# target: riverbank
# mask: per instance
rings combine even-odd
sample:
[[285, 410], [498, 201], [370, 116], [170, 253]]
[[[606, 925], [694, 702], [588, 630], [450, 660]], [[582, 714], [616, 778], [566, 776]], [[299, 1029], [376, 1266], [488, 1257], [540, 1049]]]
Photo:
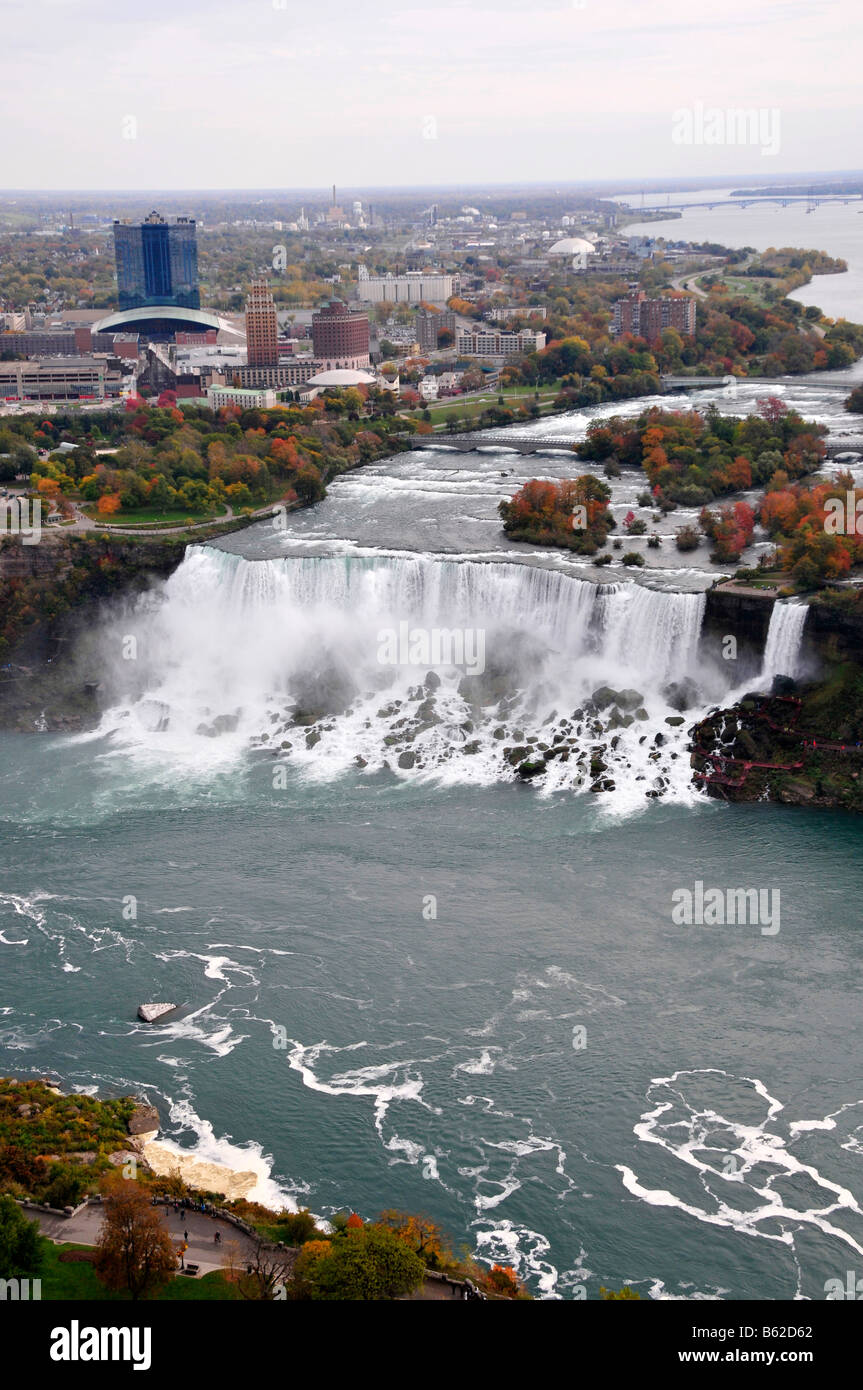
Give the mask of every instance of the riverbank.
[[190, 1189], [216, 1193], [230, 1201], [240, 1198], [248, 1198], [258, 1184], [260, 1174], [251, 1170], [239, 1171], [223, 1164], [205, 1160], [164, 1141], [148, 1140], [143, 1146], [142, 1155], [150, 1171], [157, 1177], [177, 1177]]
[[800, 682], [779, 675], [768, 692], [753, 691], [731, 707], [714, 712], [694, 727], [692, 734], [694, 779], [712, 797], [733, 802], [764, 802], [863, 813], [863, 666], [848, 661], [832, 666], [821, 680]]
[[[104, 1193], [110, 1201], [111, 1186], [105, 1175], [122, 1164], [122, 1177], [144, 1191], [146, 1208], [156, 1207], [161, 1222], [193, 1276], [221, 1271], [236, 1292], [242, 1266], [253, 1280], [242, 1296], [262, 1300], [293, 1298], [385, 1299], [400, 1296], [435, 1299], [441, 1296], [434, 1281], [443, 1280], [449, 1294], [484, 1288], [483, 1297], [521, 1299], [529, 1297], [511, 1270], [496, 1263], [489, 1269], [453, 1256], [436, 1225], [424, 1217], [388, 1210], [372, 1223], [347, 1210], [335, 1214], [331, 1223], [318, 1223], [308, 1210], [272, 1210], [249, 1198], [261, 1175], [200, 1159], [170, 1143], [153, 1139], [158, 1112], [128, 1097], [106, 1102], [89, 1095], [64, 1095], [51, 1077], [37, 1081], [0, 1078], [0, 1196], [12, 1196], [53, 1243], [72, 1251], [60, 1259], [89, 1265], [105, 1221]], [[384, 1290], [394, 1259], [413, 1265], [398, 1294]], [[28, 1160], [34, 1134], [62, 1151]], [[97, 1279], [84, 1277], [84, 1298], [112, 1297]], [[67, 1148], [73, 1127], [94, 1147], [78, 1153]], [[47, 1262], [50, 1286], [67, 1284], [53, 1255]], [[363, 1247], [363, 1268], [358, 1270], [344, 1243], [354, 1240]], [[108, 1153], [123, 1126], [129, 1131], [125, 1149]], [[70, 1199], [61, 1207], [55, 1204], [61, 1176]], [[319, 1261], [334, 1265], [318, 1284]], [[218, 1288], [209, 1296], [232, 1297], [231, 1289]], [[0, 1279], [7, 1276], [0, 1251]], [[46, 1174], [52, 1183], [43, 1191]]]

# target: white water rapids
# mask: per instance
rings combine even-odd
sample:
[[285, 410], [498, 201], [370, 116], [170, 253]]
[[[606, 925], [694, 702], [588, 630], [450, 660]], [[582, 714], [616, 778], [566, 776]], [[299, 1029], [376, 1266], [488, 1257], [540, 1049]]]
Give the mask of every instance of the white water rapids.
[[[194, 547], [161, 590], [146, 598], [106, 635], [115, 692], [96, 736], [110, 736], [109, 749], [178, 777], [203, 776], [256, 753], [309, 777], [329, 779], [358, 767], [368, 775], [389, 770], [401, 778], [484, 784], [517, 777], [516, 764], [525, 759], [540, 766], [531, 783], [540, 791], [592, 791], [624, 812], [658, 795], [686, 801], [698, 795], [690, 783], [687, 730], [706, 703], [724, 698], [731, 683], [724, 673], [706, 668], [698, 653], [705, 595], [655, 591], [632, 583], [598, 586], [542, 568], [519, 564], [445, 560], [423, 556], [383, 558], [331, 557], [248, 561], [212, 547]], [[403, 625], [412, 633], [465, 632], [482, 638], [484, 669], [478, 672], [444, 663], [387, 664], [381, 660], [381, 636]]]

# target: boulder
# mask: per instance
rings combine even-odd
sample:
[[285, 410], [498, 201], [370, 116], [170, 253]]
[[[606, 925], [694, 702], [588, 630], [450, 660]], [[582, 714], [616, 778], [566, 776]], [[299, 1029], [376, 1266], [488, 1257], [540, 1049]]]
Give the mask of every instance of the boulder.
[[148, 1105], [141, 1104], [136, 1106], [128, 1123], [129, 1133], [133, 1135], [156, 1132], [159, 1128], [159, 1114], [155, 1107]]
[[178, 1007], [175, 1003], [147, 1003], [139, 1005], [138, 1010], [138, 1016], [143, 1022], [152, 1023]]
[[683, 712], [698, 703], [699, 694], [697, 686], [690, 678], [687, 677], [679, 681], [672, 682], [664, 688], [663, 694], [669, 705], [679, 712]]
[[525, 760], [517, 767], [517, 775], [523, 779], [529, 780], [545, 771], [546, 765], [544, 761], [529, 760]]
[[614, 703], [618, 700], [618, 693], [608, 686], [601, 686], [592, 693], [591, 699], [594, 706], [598, 709], [603, 709]]
[[525, 745], [517, 745], [509, 750], [506, 754], [507, 761], [514, 766], [521, 762], [527, 757], [529, 750]]

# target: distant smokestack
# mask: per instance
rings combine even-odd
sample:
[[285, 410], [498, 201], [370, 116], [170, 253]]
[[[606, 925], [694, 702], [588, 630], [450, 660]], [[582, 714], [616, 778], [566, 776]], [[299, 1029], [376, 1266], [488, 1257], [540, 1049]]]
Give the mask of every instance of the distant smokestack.
[[332, 202], [334, 208], [336, 205], [336, 186], [335, 183], [332, 187]]

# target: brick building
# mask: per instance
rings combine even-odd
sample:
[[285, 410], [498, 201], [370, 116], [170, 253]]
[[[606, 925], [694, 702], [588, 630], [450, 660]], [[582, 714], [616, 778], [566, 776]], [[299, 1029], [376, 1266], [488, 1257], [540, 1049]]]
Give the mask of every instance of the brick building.
[[612, 329], [613, 336], [629, 333], [650, 342], [659, 338], [664, 329], [673, 328], [685, 336], [694, 336], [696, 324], [696, 302], [694, 298], [682, 296], [662, 296], [655, 298], [648, 298], [644, 291], [635, 289], [624, 298], [615, 302]]
[[272, 294], [263, 281], [252, 284], [246, 303], [245, 320], [247, 347], [247, 364], [253, 367], [275, 367], [279, 360], [278, 325], [276, 309]]
[[366, 313], [354, 311], [345, 302], [335, 299], [312, 315], [312, 333], [314, 357], [323, 364], [324, 370], [341, 369], [361, 369], [369, 366], [369, 321]]

